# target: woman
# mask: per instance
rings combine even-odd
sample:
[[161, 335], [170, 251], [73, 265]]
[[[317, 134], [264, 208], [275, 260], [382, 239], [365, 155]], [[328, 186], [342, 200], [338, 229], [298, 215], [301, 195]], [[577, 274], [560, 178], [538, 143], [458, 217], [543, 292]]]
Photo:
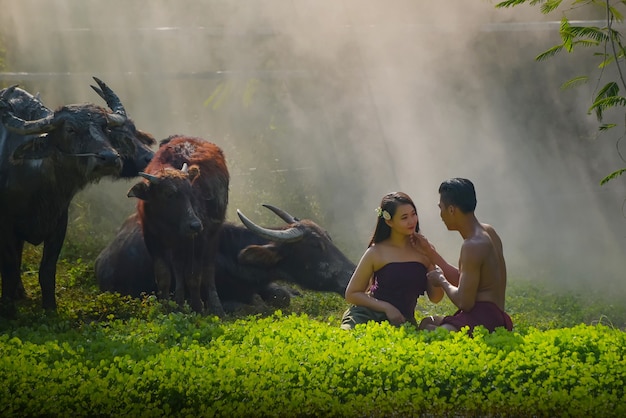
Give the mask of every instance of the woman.
[[414, 313], [418, 297], [426, 292], [430, 300], [435, 303], [439, 302], [444, 294], [443, 289], [430, 285], [426, 277], [427, 272], [435, 268], [419, 247], [414, 245], [413, 235], [419, 231], [418, 217], [414, 203], [406, 193], [396, 192], [385, 195], [376, 211], [378, 216], [376, 227], [371, 240], [352, 276], [345, 293], [346, 301], [353, 305], [344, 314], [340, 328], [351, 329], [357, 324], [373, 320], [377, 322], [388, 320], [391, 324], [398, 325], [407, 322], [417, 325]]

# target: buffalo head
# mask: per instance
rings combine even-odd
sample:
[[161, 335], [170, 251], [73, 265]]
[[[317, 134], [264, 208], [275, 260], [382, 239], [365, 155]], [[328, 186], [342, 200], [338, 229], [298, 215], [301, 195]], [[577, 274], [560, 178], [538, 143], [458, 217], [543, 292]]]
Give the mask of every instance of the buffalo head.
[[2, 115], [2, 121], [7, 130], [21, 136], [20, 144], [12, 151], [11, 159], [15, 164], [25, 160], [41, 159], [51, 157], [64, 160], [68, 158], [85, 159], [86, 163], [80, 165], [86, 179], [95, 180], [107, 175], [118, 175], [122, 167], [122, 160], [118, 152], [111, 144], [105, 134], [108, 123], [105, 110], [95, 105], [66, 105], [53, 112], [39, 112], [44, 115], [37, 119], [25, 120], [13, 113], [13, 106], [11, 99], [15, 93], [16, 85], [4, 90], [0, 96], [0, 106], [3, 110]]
[[309, 220], [299, 220], [283, 210], [271, 205], [264, 205], [288, 224], [284, 228], [275, 229], [259, 226], [246, 217], [241, 211], [237, 210], [238, 215], [244, 225], [251, 231], [268, 242], [262, 245], [249, 245], [240, 252], [238, 258], [241, 264], [268, 268], [273, 270], [279, 279], [298, 284], [307, 289], [326, 291], [334, 291], [342, 296], [355, 268], [354, 264], [334, 245], [329, 234], [313, 221]]
[[[121, 160], [121, 167], [105, 169], [98, 175], [111, 175], [121, 177], [134, 177], [147, 166], [155, 152], [150, 148], [157, 143], [150, 134], [137, 129], [132, 120], [128, 117], [120, 99], [103, 81], [94, 77], [99, 87], [91, 86], [107, 104], [111, 111], [92, 104], [72, 105], [64, 106], [53, 112], [45, 107], [38, 99], [15, 86], [5, 89], [0, 97], [0, 112], [4, 125], [8, 130], [24, 137], [22, 143], [13, 153], [12, 157], [14, 161], [46, 158], [58, 152], [65, 156], [88, 157], [96, 158], [89, 164], [95, 168], [111, 165], [120, 166], [119, 161], [112, 162], [112, 158]], [[103, 142], [107, 142], [113, 150], [109, 153], [99, 153], [94, 150], [102, 146]], [[76, 149], [93, 141], [91, 149]]]
[[203, 230], [202, 222], [194, 210], [192, 184], [199, 174], [199, 169], [195, 164], [190, 167], [185, 163], [181, 170], [165, 168], [156, 174], [151, 174], [140, 172], [140, 176], [147, 180], [136, 184], [128, 191], [128, 197], [135, 197], [150, 204], [143, 206], [147, 216], [153, 219], [158, 220], [160, 224], [158, 228], [160, 233], [176, 237], [191, 237]]
[[155, 145], [156, 141], [151, 134], [137, 129], [133, 121], [128, 117], [125, 109], [119, 97], [104, 82], [93, 76], [99, 87], [91, 85], [92, 89], [106, 102], [112, 113], [107, 114], [108, 122], [108, 127], [107, 136], [113, 145], [120, 154], [123, 161], [123, 168], [119, 177], [127, 178], [137, 176], [140, 171], [144, 170], [153, 157], [155, 152], [150, 148]]

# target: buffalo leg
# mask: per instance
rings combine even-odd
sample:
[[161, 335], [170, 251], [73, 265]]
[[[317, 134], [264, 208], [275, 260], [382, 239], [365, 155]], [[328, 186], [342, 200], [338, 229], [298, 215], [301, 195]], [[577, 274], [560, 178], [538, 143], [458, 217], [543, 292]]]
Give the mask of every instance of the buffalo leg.
[[275, 283], [270, 283], [262, 289], [260, 289], [259, 294], [262, 299], [271, 306], [275, 308], [285, 308], [290, 305], [291, 297], [291, 292], [285, 287]]
[[[15, 300], [23, 300], [27, 297], [21, 274], [18, 274], [18, 278], [16, 287], [15, 296]], [[20, 241], [18, 244], [19, 246], [16, 252], [18, 258], [17, 262], [18, 268], [22, 269], [21, 268], [24, 242]]]
[[215, 237], [214, 241], [207, 252], [202, 270], [201, 285], [203, 297], [207, 305], [207, 313], [213, 314], [219, 317], [225, 316], [225, 313], [218, 295], [215, 282], [215, 276], [216, 268], [215, 264], [217, 256], [217, 245], [216, 243], [217, 237]]
[[[176, 264], [174, 269], [175, 283], [174, 296], [177, 304], [181, 309], [185, 302], [185, 297], [189, 292], [187, 280], [188, 274], [185, 268], [180, 268], [182, 267]], [[193, 262], [190, 264], [193, 265]]]
[[65, 237], [67, 228], [68, 216], [68, 211], [65, 210], [52, 235], [44, 241], [44, 246], [42, 259], [40, 264], [39, 279], [42, 295], [42, 305], [45, 310], [54, 311], [57, 307], [55, 294], [56, 282], [56, 269], [58, 260]]
[[169, 299], [170, 290], [171, 282], [171, 272], [169, 267], [163, 258], [159, 257], [154, 257], [154, 268], [155, 280], [157, 287], [158, 297], [162, 299]]
[[18, 283], [20, 280], [20, 268], [21, 252], [23, 248], [23, 241], [13, 237], [13, 239], [9, 239], [4, 242], [0, 243], [0, 271], [2, 286], [2, 296], [0, 302], [0, 314], [5, 317], [14, 318], [16, 314], [15, 298]]

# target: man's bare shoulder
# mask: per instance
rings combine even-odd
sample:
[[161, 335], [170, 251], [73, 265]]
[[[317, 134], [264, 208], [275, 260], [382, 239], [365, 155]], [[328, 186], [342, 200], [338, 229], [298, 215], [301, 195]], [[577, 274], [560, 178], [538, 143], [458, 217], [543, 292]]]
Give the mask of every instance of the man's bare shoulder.
[[488, 224], [482, 223], [481, 225], [485, 231], [489, 236], [491, 240], [496, 247], [500, 249], [502, 248], [502, 242], [500, 238], [500, 237], [496, 231], [492, 226]]
[[485, 253], [489, 251], [492, 246], [492, 243], [488, 235], [482, 234], [477, 234], [465, 240], [464, 241], [461, 248], [461, 255], [465, 254], [467, 256], [475, 257], [484, 256]]

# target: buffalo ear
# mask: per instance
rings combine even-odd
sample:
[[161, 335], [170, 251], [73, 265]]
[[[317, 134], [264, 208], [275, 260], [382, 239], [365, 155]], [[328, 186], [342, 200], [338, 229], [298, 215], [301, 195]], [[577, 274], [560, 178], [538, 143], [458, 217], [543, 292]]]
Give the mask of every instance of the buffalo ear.
[[127, 196], [128, 197], [135, 197], [142, 200], [148, 200], [148, 194], [149, 186], [145, 181], [144, 183], [143, 181], [136, 184], [128, 191]]
[[42, 159], [50, 156], [54, 151], [54, 146], [46, 135], [42, 136], [39, 136], [27, 139], [24, 143], [20, 144], [14, 151], [10, 159], [15, 162], [21, 160]]
[[193, 182], [200, 174], [200, 168], [197, 166], [199, 165], [193, 165], [188, 168], [188, 177], [190, 182]]
[[271, 267], [277, 264], [282, 258], [278, 253], [275, 246], [270, 244], [271, 245], [250, 245], [241, 250], [238, 256], [239, 263], [255, 266]]
[[137, 129], [136, 131], [136, 135], [139, 140], [146, 145], [151, 146], [155, 145], [157, 141], [155, 139], [150, 133]]

